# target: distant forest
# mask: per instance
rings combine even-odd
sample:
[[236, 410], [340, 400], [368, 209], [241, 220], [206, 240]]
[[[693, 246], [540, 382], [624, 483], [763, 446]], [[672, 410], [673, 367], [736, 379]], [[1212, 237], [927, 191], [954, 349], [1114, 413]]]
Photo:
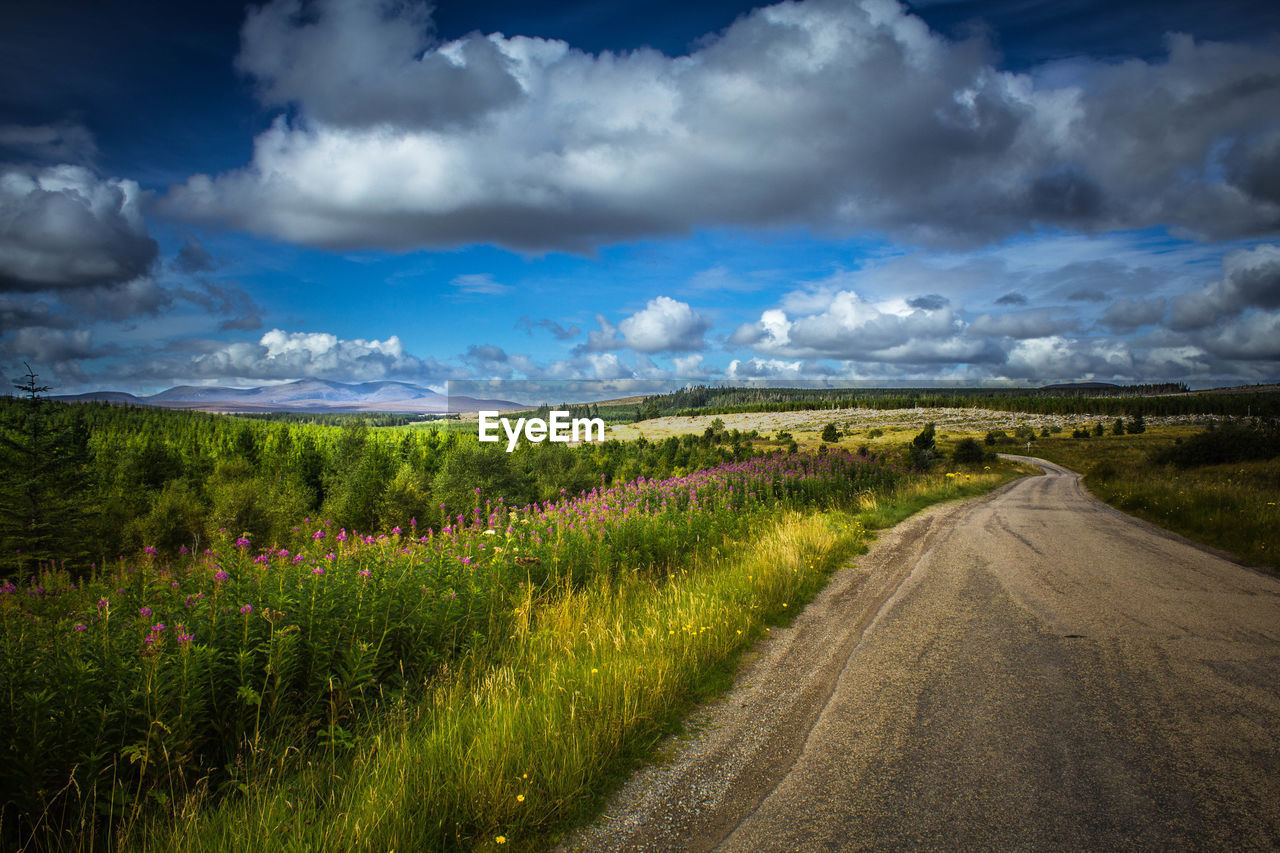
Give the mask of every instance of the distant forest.
[[220, 529], [265, 544], [286, 539], [304, 519], [325, 520], [369, 534], [417, 525], [439, 529], [445, 516], [469, 512], [485, 502], [519, 505], [577, 494], [618, 478], [669, 476], [744, 458], [753, 452], [747, 437], [735, 431], [649, 443], [612, 441], [578, 448], [557, 444], [523, 445], [510, 455], [495, 445], [481, 445], [455, 421], [405, 427], [398, 416], [311, 415], [264, 418], [93, 403], [65, 403], [48, 400], [32, 379], [23, 397], [0, 397], [0, 578], [28, 574], [43, 562], [64, 562], [74, 572], [152, 547], [162, 554], [203, 548]]
[[1183, 382], [1122, 386], [1083, 386], [1037, 389], [933, 388], [911, 389], [874, 389], [730, 388], [698, 386], [646, 398], [634, 409], [635, 420], [674, 415], [680, 416], [753, 412], [777, 412], [853, 408], [887, 409], [956, 407], [1024, 412], [1034, 414], [1092, 414], [1107, 416], [1217, 415], [1239, 417], [1280, 417], [1280, 393], [1192, 393]]

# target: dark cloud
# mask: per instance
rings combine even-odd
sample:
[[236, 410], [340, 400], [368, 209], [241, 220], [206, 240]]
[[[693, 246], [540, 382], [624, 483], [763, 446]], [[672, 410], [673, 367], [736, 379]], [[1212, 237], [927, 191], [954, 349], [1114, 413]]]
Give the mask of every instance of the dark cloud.
[[263, 324], [261, 317], [257, 314], [250, 314], [228, 319], [219, 324], [219, 331], [225, 332], [229, 331], [244, 330], [249, 331], [261, 329]]
[[907, 300], [907, 304], [911, 307], [922, 310], [939, 310], [946, 307], [950, 304], [950, 300], [944, 296], [937, 294], [928, 294], [909, 299]]
[[22, 125], [0, 125], [0, 152], [12, 155], [0, 158], [24, 161], [35, 161], [45, 164], [68, 164], [91, 167], [97, 156], [97, 147], [93, 137], [86, 128], [77, 124], [65, 122], [56, 124], [28, 126]]
[[1072, 301], [1093, 302], [1102, 302], [1107, 300], [1107, 296], [1102, 290], [1091, 288], [1084, 288], [1073, 291], [1069, 294], [1067, 298]]
[[423, 3], [275, 1], [249, 14], [238, 66], [256, 78], [265, 102], [293, 109], [258, 138], [252, 165], [214, 178], [199, 175], [171, 190], [165, 206], [191, 220], [223, 223], [316, 246], [410, 248], [487, 242], [521, 250], [590, 250], [601, 243], [688, 231], [705, 225], [810, 225], [847, 233], [876, 230], [900, 239], [943, 245], [977, 244], [1041, 226], [1088, 230], [1171, 226], [1214, 237], [1274, 233], [1280, 225], [1272, 182], [1275, 146], [1270, 116], [1280, 114], [1280, 58], [1272, 50], [1170, 37], [1164, 57], [1115, 63], [1079, 62], [1023, 76], [1001, 70], [981, 37], [959, 42], [931, 32], [902, 6], [868, 0], [811, 0], [756, 9], [679, 59], [650, 50], [592, 56], [555, 40], [474, 34], [444, 45], [433, 42], [429, 8]]
[[1019, 339], [1037, 338], [1057, 335], [1076, 330], [1080, 324], [1078, 318], [1060, 309], [1041, 308], [995, 314], [985, 314], [978, 317], [968, 327], [974, 334], [999, 337], [1009, 337]]
[[277, 0], [249, 10], [242, 32], [242, 47], [235, 66], [256, 79], [260, 98], [269, 106], [299, 105], [310, 118], [335, 126], [438, 129], [472, 125], [492, 110], [509, 106], [524, 95], [513, 60], [488, 39], [473, 36], [443, 45], [434, 40], [430, 5], [413, 3]]
[[192, 274], [211, 271], [217, 268], [218, 264], [216, 260], [197, 240], [190, 238], [185, 242], [172, 262], [172, 267], [180, 273]]
[[1252, 307], [1268, 309], [1280, 308], [1280, 245], [1264, 244], [1253, 249], [1233, 252], [1227, 255], [1223, 260], [1224, 273], [1223, 277], [1198, 290], [1183, 294], [1173, 300], [1170, 321], [1172, 328], [1180, 330], [1200, 329]]
[[172, 307], [174, 300], [174, 293], [160, 285], [148, 275], [122, 283], [89, 288], [66, 289], [59, 293], [60, 300], [82, 316], [117, 321], [123, 321], [133, 317], [154, 316]]
[[564, 341], [572, 339], [581, 334], [581, 329], [576, 325], [571, 325], [566, 328], [548, 318], [541, 318], [536, 321], [527, 316], [521, 316], [514, 327], [532, 335], [532, 330], [536, 327], [547, 329], [557, 340]]
[[508, 355], [502, 348], [491, 345], [472, 345], [468, 347], [466, 358], [473, 361], [506, 363], [508, 360]]
[[139, 209], [140, 188], [132, 181], [114, 179], [100, 180], [85, 168], [65, 165], [39, 169], [8, 167], [0, 168], [0, 291], [79, 288], [115, 285], [145, 276], [157, 256], [157, 244], [149, 236]]
[[1140, 298], [1121, 299], [1109, 306], [1100, 322], [1115, 332], [1122, 333], [1131, 332], [1140, 327], [1157, 323], [1163, 319], [1166, 309], [1166, 301], [1162, 296], [1148, 299]]
[[1025, 306], [1028, 302], [1026, 296], [1016, 292], [1009, 292], [995, 300], [995, 304], [1002, 306]]
[[76, 325], [74, 318], [65, 313], [55, 313], [47, 302], [0, 294], [0, 332], [13, 330], [30, 326], [36, 326], [54, 329], [71, 329]]

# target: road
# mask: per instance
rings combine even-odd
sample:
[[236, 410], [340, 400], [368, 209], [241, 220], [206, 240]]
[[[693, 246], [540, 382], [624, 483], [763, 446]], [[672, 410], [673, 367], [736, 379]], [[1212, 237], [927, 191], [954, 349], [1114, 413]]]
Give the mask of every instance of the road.
[[1045, 476], [1024, 478], [980, 499], [935, 507], [884, 533], [868, 553], [840, 572], [792, 625], [761, 645], [725, 699], [699, 712], [694, 736], [670, 745], [665, 760], [636, 774], [611, 802], [601, 821], [563, 843], [563, 851], [816, 851], [876, 849], [1231, 850], [1280, 848], [1280, 580], [1252, 571], [1108, 507], [1088, 495], [1076, 474], [1042, 460], [1022, 459], [1044, 467]]

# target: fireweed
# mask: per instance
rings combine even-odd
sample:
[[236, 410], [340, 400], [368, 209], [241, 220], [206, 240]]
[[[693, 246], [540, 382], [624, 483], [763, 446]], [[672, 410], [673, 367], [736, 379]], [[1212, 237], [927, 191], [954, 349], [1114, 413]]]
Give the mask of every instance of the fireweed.
[[523, 604], [558, 590], [625, 573], [657, 580], [745, 538], [788, 510], [854, 506], [860, 493], [887, 491], [902, 475], [896, 467], [845, 453], [776, 455], [726, 464], [682, 477], [613, 484], [541, 504], [514, 507], [476, 495], [473, 507], [442, 510], [443, 525], [376, 536], [310, 520], [290, 540], [265, 547], [231, 531], [212, 548], [168, 564], [153, 553], [100, 568], [78, 585], [64, 572], [49, 569], [23, 583], [0, 586], [0, 700], [6, 712], [6, 761], [0, 764], [0, 826], [5, 844], [34, 838], [62, 845], [96, 825], [118, 827], [198, 791], [243, 791], [255, 761], [293, 746], [339, 751], [351, 746], [353, 725], [375, 707], [448, 678], [451, 663], [510, 633]]

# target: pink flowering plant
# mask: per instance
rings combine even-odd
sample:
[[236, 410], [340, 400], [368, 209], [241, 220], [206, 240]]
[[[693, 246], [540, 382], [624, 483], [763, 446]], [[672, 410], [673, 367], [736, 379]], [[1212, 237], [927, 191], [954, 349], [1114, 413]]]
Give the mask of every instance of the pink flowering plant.
[[93, 808], [109, 822], [188, 793], [233, 789], [244, 763], [291, 748], [343, 750], [352, 744], [357, 724], [378, 706], [413, 695], [459, 658], [509, 634], [519, 607], [601, 576], [637, 572], [659, 583], [672, 573], [737, 541], [789, 510], [846, 506], [859, 491], [886, 489], [902, 475], [894, 466], [841, 452], [818, 455], [776, 453], [665, 479], [635, 478], [516, 507], [476, 494], [473, 505], [456, 511], [443, 507], [435, 527], [416, 520], [380, 535], [314, 519], [298, 527], [288, 541], [258, 542], [231, 530], [201, 549], [169, 560], [151, 552], [101, 568], [79, 582], [54, 567], [0, 589], [0, 704], [6, 721], [0, 797], [16, 815], [50, 814], [49, 826], [62, 825]]

